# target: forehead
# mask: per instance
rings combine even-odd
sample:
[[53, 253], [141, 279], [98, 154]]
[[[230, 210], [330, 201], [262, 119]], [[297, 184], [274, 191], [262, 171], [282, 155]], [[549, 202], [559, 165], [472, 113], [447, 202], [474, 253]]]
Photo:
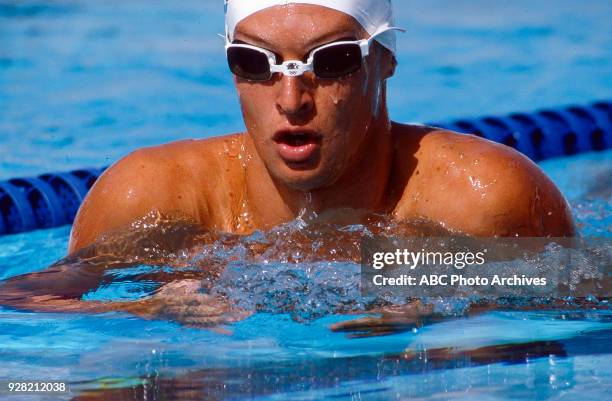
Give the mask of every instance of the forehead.
[[342, 12], [321, 6], [308, 4], [290, 4], [271, 7], [258, 12], [242, 20], [236, 27], [234, 38], [256, 44], [278, 47], [311, 45], [343, 37], [365, 38], [367, 34], [358, 22], [352, 17]]

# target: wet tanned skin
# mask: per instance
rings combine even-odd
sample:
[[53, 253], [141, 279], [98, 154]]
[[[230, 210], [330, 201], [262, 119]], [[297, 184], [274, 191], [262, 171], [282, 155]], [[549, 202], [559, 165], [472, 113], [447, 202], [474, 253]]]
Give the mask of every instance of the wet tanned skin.
[[[117, 163], [99, 179], [79, 211], [71, 236], [70, 253], [94, 242], [99, 235], [125, 226], [153, 210], [166, 214], [182, 214], [209, 229], [240, 233], [269, 228], [294, 219], [303, 208], [316, 212], [337, 208], [351, 208], [390, 213], [399, 219], [424, 218], [441, 223], [447, 228], [478, 236], [565, 236], [574, 234], [572, 217], [564, 197], [534, 163], [510, 148], [475, 137], [421, 127], [390, 123], [386, 102], [386, 80], [392, 76], [396, 64], [390, 53], [376, 43], [360, 71], [338, 80], [319, 80], [311, 72], [299, 77], [288, 77], [276, 74], [270, 82], [257, 83], [235, 78], [237, 91], [248, 132], [213, 139], [184, 141], [136, 151]], [[348, 15], [323, 7], [302, 4], [274, 7], [250, 16], [238, 25], [235, 36], [237, 40], [269, 49], [284, 59], [304, 59], [313, 48], [339, 39], [368, 37], [362, 28]], [[279, 156], [274, 136], [280, 130], [307, 130], [317, 134], [320, 144], [315, 156], [300, 165], [289, 164]]]

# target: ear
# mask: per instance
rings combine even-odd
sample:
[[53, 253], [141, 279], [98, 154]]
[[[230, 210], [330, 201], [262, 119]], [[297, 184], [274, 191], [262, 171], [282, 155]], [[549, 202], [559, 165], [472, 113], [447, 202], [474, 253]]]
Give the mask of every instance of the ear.
[[380, 64], [381, 68], [381, 75], [384, 80], [391, 78], [395, 73], [397, 65], [397, 60], [394, 54], [389, 50], [376, 42], [376, 50], [378, 54], [377, 59]]
[[396, 56], [392, 54], [390, 54], [390, 61], [389, 59], [386, 63], [387, 67], [385, 73], [385, 79], [388, 79], [394, 76], [396, 69], [398, 64]]

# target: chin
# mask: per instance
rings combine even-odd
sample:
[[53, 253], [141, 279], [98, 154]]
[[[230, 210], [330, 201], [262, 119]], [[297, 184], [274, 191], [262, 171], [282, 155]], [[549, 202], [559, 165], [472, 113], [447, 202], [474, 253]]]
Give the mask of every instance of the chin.
[[312, 169], [295, 169], [285, 165], [278, 171], [273, 174], [277, 181], [281, 183], [285, 186], [293, 190], [305, 192], [309, 192], [331, 186], [337, 181], [337, 177], [330, 171], [325, 170], [320, 167]]
[[282, 174], [276, 175], [276, 179], [285, 186], [292, 190], [304, 192], [309, 192], [317, 189], [323, 186], [322, 182], [324, 182], [324, 180], [316, 174], [312, 174], [312, 172], [298, 171], [293, 173], [287, 174]]

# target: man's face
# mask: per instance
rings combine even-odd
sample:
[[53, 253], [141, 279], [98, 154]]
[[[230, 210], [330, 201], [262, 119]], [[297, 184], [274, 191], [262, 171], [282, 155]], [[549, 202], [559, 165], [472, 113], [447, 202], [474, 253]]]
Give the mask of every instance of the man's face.
[[[332, 80], [319, 79], [311, 72], [293, 78], [276, 73], [269, 82], [252, 82], [236, 77], [236, 83], [246, 127], [264, 164], [275, 180], [295, 190], [306, 191], [331, 186], [362, 158], [367, 150], [363, 147], [367, 131], [373, 120], [379, 116], [384, 106], [384, 80], [389, 74], [392, 56], [371, 45], [370, 53], [360, 70], [348, 76]], [[294, 4], [274, 7], [259, 12], [240, 22], [235, 31], [235, 40], [264, 48], [277, 54], [277, 64], [287, 60], [306, 60], [310, 52], [317, 47], [339, 40], [357, 40], [367, 38], [367, 34], [355, 20], [346, 14], [327, 8], [313, 5]]]

